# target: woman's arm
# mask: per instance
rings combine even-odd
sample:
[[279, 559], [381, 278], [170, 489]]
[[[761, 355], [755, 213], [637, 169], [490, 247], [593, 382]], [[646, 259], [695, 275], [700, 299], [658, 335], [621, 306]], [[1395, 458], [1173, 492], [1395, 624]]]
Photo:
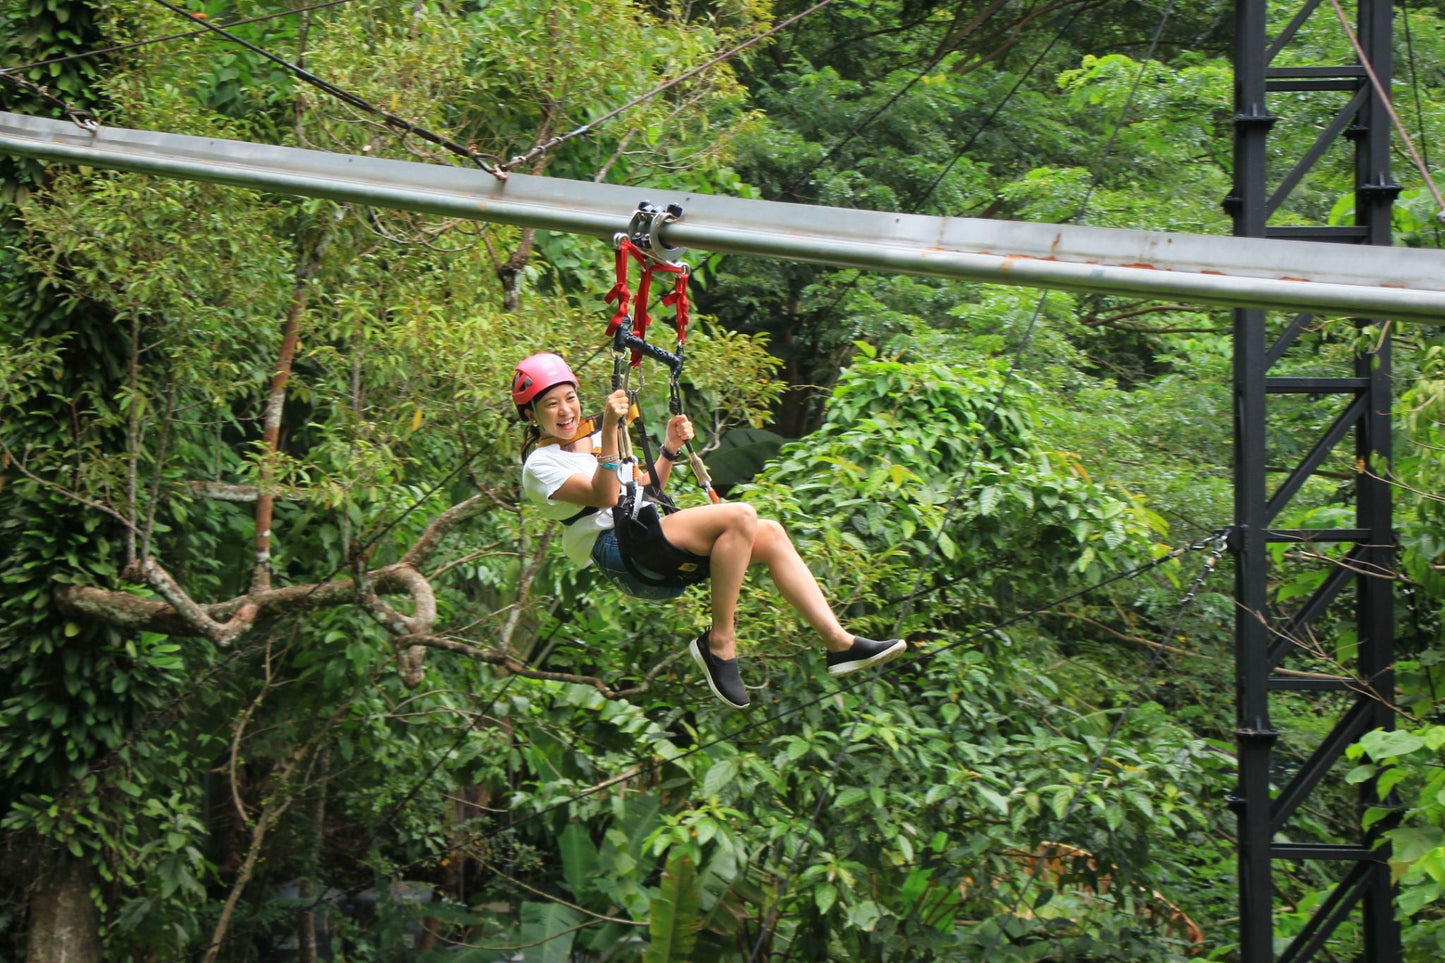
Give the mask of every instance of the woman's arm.
[[683, 446], [694, 437], [694, 428], [686, 415], [679, 414], [673, 416], [669, 421], [663, 445], [663, 450], [655, 461], [658, 476], [657, 483], [659, 490], [665, 488], [673, 467], [674, 461], [682, 457]]
[[630, 406], [626, 391], [620, 390], [611, 393], [604, 402], [601, 448], [596, 469], [591, 474], [581, 473], [572, 475], [552, 493], [551, 498], [583, 506], [607, 508], [617, 505], [620, 488], [616, 470], [619, 459], [617, 451], [618, 437], [617, 426], [621, 418], [625, 416]]

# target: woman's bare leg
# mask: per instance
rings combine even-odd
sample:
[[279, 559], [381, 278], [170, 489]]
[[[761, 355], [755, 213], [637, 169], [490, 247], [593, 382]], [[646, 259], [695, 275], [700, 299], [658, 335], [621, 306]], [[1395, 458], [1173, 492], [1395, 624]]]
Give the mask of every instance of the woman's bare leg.
[[735, 658], [735, 618], [737, 601], [748, 565], [765, 563], [780, 593], [819, 634], [829, 652], [847, 649], [854, 638], [839, 623], [816, 580], [781, 525], [773, 520], [759, 520], [754, 509], [744, 503], [726, 503], [683, 510], [663, 518], [664, 533], [675, 545], [694, 553], [710, 556], [713, 623], [709, 647], [718, 658]]
[[840, 624], [810, 569], [800, 556], [786, 531], [775, 520], [760, 520], [753, 550], [753, 561], [767, 564], [771, 576], [780, 593], [818, 633], [829, 651], [842, 651], [850, 646], [853, 637]]
[[747, 569], [752, 560], [754, 542], [759, 523], [755, 509], [744, 503], [729, 503], [688, 509], [663, 517], [663, 533], [677, 546], [693, 553], [710, 556], [710, 583], [713, 623], [709, 638], [709, 647], [714, 655], [722, 659], [735, 658], [736, 627], [735, 622], [737, 602]]

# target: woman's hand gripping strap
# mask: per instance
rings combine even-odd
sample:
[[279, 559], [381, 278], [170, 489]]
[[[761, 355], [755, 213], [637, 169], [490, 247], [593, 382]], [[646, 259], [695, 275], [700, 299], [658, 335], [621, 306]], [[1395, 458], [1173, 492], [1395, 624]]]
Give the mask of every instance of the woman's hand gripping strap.
[[[684, 441], [680, 447], [686, 452], [688, 463], [697, 482], [707, 495], [711, 503], [718, 504], [722, 501], [715, 489], [704, 462], [689, 441]], [[681, 372], [681, 361], [682, 347], [679, 343], [679, 362], [670, 379], [670, 386], [669, 408], [674, 415], [683, 414], [682, 396], [678, 379]]]

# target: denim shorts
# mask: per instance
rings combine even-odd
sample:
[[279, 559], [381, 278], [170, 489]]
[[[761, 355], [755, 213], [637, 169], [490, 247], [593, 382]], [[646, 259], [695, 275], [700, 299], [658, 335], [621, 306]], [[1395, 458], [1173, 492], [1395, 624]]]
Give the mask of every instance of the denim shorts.
[[615, 529], [606, 529], [599, 534], [592, 549], [591, 558], [603, 575], [626, 593], [644, 599], [662, 600], [678, 598], [685, 593], [687, 586], [654, 586], [638, 580], [627, 568], [623, 560]]

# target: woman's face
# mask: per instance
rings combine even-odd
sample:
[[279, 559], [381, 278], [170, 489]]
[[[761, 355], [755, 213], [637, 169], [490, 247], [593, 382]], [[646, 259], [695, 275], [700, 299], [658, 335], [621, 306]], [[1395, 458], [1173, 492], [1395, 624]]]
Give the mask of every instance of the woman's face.
[[569, 440], [576, 432], [582, 416], [580, 400], [575, 386], [568, 382], [554, 386], [538, 396], [533, 405], [534, 416], [542, 434]]

